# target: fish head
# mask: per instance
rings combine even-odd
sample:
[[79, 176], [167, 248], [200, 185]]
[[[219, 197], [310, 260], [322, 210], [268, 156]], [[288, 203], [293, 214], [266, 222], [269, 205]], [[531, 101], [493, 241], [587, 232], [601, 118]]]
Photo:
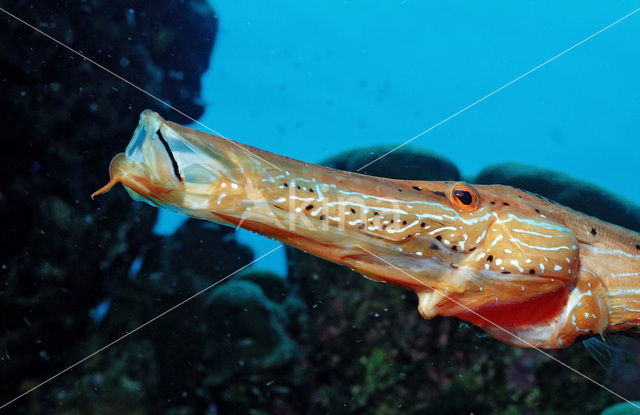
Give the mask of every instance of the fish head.
[[579, 271], [579, 243], [570, 229], [544, 214], [554, 210], [553, 205], [533, 195], [508, 186], [475, 186], [460, 182], [422, 182], [419, 187], [421, 192], [430, 191], [439, 195], [439, 202], [432, 201], [430, 206], [424, 209], [425, 231], [402, 249], [411, 252], [420, 247], [430, 247], [421, 250], [422, 270], [413, 266], [414, 283], [412, 289], [418, 292], [421, 312], [426, 318], [437, 315], [456, 316], [481, 326], [487, 325], [486, 318], [502, 325], [532, 324], [559, 311], [568, 291]]
[[134, 200], [147, 202], [153, 206], [161, 207], [173, 211], [189, 214], [190, 210], [206, 207], [211, 201], [211, 186], [222, 178], [233, 181], [234, 171], [237, 175], [239, 170], [229, 157], [222, 155], [220, 146], [213, 145], [202, 137], [197, 136], [198, 132], [164, 120], [160, 115], [150, 110], [146, 110], [141, 113], [139, 122], [125, 151], [116, 155], [110, 163], [110, 182], [90, 196], [92, 197], [107, 192], [117, 183], [121, 183]]

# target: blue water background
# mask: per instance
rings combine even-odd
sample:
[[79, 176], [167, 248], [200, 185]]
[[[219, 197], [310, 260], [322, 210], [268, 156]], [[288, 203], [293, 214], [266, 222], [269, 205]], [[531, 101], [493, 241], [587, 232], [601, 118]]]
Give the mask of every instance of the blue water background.
[[[219, 18], [219, 31], [209, 69], [203, 79], [203, 99], [207, 106], [202, 122], [225, 136], [241, 142], [306, 161], [317, 162], [346, 149], [379, 144], [397, 145], [429, 128], [636, 9], [638, 2], [624, 1], [469, 2], [385, 1], [358, 0], [352, 1], [289, 0], [265, 1], [211, 0]], [[513, 161], [559, 170], [601, 186], [637, 203], [640, 198], [639, 172], [640, 146], [639, 124], [640, 118], [640, 13], [635, 14], [414, 141], [413, 145], [434, 151], [454, 161], [464, 176], [472, 177], [489, 164]], [[238, 239], [252, 246], [258, 256], [278, 244], [241, 230]], [[259, 262], [259, 267], [285, 274], [284, 249]], [[163, 212], [158, 231], [169, 233], [180, 221]]]

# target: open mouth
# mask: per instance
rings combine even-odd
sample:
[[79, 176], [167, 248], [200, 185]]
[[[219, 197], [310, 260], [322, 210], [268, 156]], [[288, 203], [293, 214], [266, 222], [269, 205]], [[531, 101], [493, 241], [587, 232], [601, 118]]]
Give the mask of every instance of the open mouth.
[[[166, 175], [170, 174], [175, 185], [196, 185], [211, 184], [227, 173], [231, 167], [226, 154], [222, 150], [210, 145], [192, 134], [183, 132], [175, 124], [167, 122], [156, 113], [146, 109], [141, 115], [139, 123], [125, 151], [126, 158], [134, 162], [144, 164], [148, 169], [150, 174], [160, 181], [166, 180]], [[164, 176], [163, 180], [159, 176]]]

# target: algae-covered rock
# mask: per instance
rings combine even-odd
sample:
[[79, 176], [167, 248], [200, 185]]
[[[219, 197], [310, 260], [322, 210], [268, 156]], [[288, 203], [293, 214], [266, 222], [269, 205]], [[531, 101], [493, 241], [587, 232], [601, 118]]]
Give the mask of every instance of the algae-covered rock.
[[274, 274], [266, 272], [248, 272], [215, 288], [204, 301], [202, 314], [210, 319], [207, 336], [202, 345], [203, 356], [200, 364], [204, 375], [202, 386], [208, 388], [221, 410], [232, 410], [236, 412], [247, 413], [251, 411], [278, 412], [278, 408], [286, 402], [288, 406], [304, 405], [305, 400], [297, 397], [293, 390], [304, 388], [305, 382], [299, 367], [300, 351], [295, 339], [306, 322], [306, 309], [292, 291], [288, 281]]
[[282, 366], [291, 361], [296, 353], [296, 345], [287, 333], [286, 326], [290, 323], [280, 304], [269, 299], [261, 287], [250, 280], [237, 278], [215, 289], [205, 303], [206, 313], [216, 318], [211, 323], [204, 359], [209, 361], [208, 370], [209, 374], [206, 381], [210, 385], [221, 385], [237, 372], [254, 373]]
[[480, 184], [502, 184], [516, 187], [542, 195], [556, 202], [601, 219], [633, 230], [640, 231], [640, 208], [608, 191], [588, 182], [577, 179], [560, 172], [519, 163], [503, 163], [487, 167], [480, 172], [474, 182]]

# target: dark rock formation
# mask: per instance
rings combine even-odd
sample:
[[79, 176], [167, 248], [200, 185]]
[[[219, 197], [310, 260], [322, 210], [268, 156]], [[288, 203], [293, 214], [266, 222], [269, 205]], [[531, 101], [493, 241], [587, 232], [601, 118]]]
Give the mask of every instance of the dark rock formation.
[[481, 171], [474, 182], [480, 184], [502, 184], [509, 185], [539, 194], [561, 204], [598, 218], [640, 232], [640, 208], [625, 200], [599, 187], [588, 182], [582, 181], [560, 172], [519, 163], [503, 163], [490, 166]]
[[[141, 110], [148, 107], [167, 113], [161, 104], [7, 15], [0, 12], [0, 89], [3, 156], [0, 193], [0, 315], [0, 400], [2, 404], [91, 353], [252, 259], [251, 252], [236, 245], [231, 229], [204, 230], [201, 223], [189, 225], [189, 231], [166, 240], [151, 233], [157, 210], [133, 202], [121, 188], [94, 202], [88, 196], [107, 179], [109, 159], [125, 148]], [[79, 2], [12, 2], [7, 10], [195, 118], [204, 110], [199, 102], [200, 78], [208, 63], [217, 27], [216, 15], [205, 0], [148, 2], [91, 0]], [[149, 342], [153, 329], [128, 338], [7, 408], [11, 413], [98, 413], [157, 413], [173, 405], [158, 394], [166, 388], [172, 366], [160, 364], [155, 358], [169, 354], [166, 341]], [[193, 323], [179, 314], [167, 315], [162, 323], [180, 328]], [[196, 331], [192, 340], [196, 343], [204, 333]]]
[[[456, 166], [450, 161], [430, 152], [410, 147], [404, 147], [365, 167], [359, 173], [375, 176], [397, 179], [430, 180], [460, 180], [460, 174]], [[342, 153], [325, 161], [323, 164], [329, 167], [349, 171], [355, 171], [395, 148], [390, 146], [374, 146], [351, 150]]]

